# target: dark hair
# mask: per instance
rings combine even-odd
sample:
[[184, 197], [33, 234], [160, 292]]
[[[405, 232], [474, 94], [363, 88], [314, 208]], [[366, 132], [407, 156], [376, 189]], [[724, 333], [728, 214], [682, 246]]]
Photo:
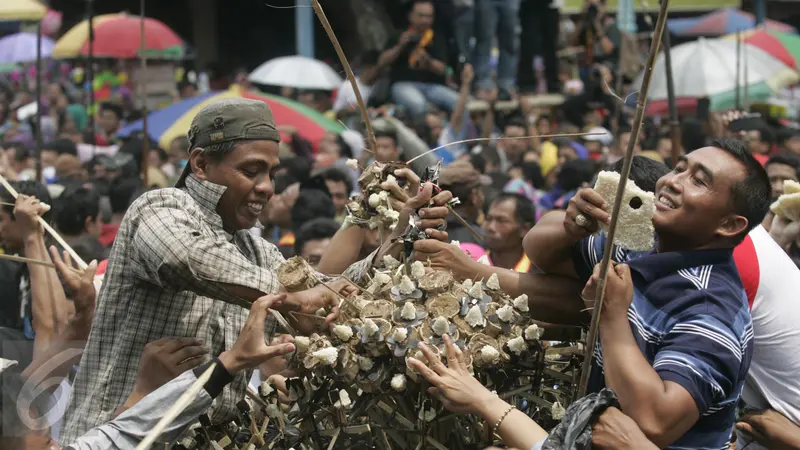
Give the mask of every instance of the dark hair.
[[342, 136], [341, 134], [336, 134], [336, 142], [340, 149], [340, 158], [353, 158], [353, 153], [352, 148]]
[[681, 141], [682, 146], [686, 151], [688, 153], [697, 149], [704, 147], [706, 142], [706, 135], [701, 121], [691, 118], [683, 121], [681, 125]]
[[535, 224], [535, 220], [536, 214], [535, 207], [532, 202], [528, 198], [521, 194], [517, 193], [504, 192], [499, 194], [493, 199], [492, 204], [496, 204], [505, 201], [514, 201], [515, 205], [515, 219], [521, 224], [531, 227]]
[[557, 176], [557, 185], [561, 187], [566, 192], [572, 191], [581, 187], [583, 183], [590, 182], [594, 176], [596, 168], [595, 161], [588, 159], [578, 159], [568, 161], [564, 164]]
[[398, 140], [396, 131], [383, 128], [385, 129], [378, 129], [374, 131], [375, 138], [386, 137], [391, 138], [396, 146], [398, 145]]
[[297, 199], [291, 210], [291, 220], [292, 230], [299, 230], [302, 225], [316, 218], [326, 218], [333, 219], [336, 213], [334, 205], [329, 194], [325, 191], [318, 189], [301, 189]]
[[[630, 174], [629, 178], [641, 189], [650, 192], [655, 192], [657, 181], [671, 170], [664, 163], [639, 155], [635, 155], [632, 160]], [[604, 170], [621, 173], [622, 167], [624, 161], [622, 159], [614, 163], [607, 165]]]
[[122, 107], [116, 104], [109, 102], [105, 102], [101, 104], [101, 112], [110, 111], [114, 113], [120, 121], [123, 117], [123, 111]]
[[141, 185], [141, 180], [137, 177], [121, 177], [114, 180], [110, 183], [108, 195], [112, 211], [112, 212], [116, 214], [125, 212], [132, 202], [135, 193]]
[[328, 181], [344, 183], [347, 188], [348, 192], [352, 189], [353, 183], [349, 175], [342, 170], [335, 168], [330, 168], [322, 172], [322, 178], [326, 181]]
[[[51, 206], [51, 210], [43, 214], [43, 219], [50, 224], [52, 218], [54, 205], [51, 197], [45, 185], [35, 180], [24, 180], [22, 181], [13, 181], [9, 183], [18, 193], [23, 195], [34, 196], [42, 202], [46, 203]], [[12, 195], [4, 188], [0, 188], [0, 201], [6, 204], [1, 207], [14, 219], [13, 209], [16, 201]]]
[[481, 174], [485, 174], [487, 162], [483, 155], [479, 153], [469, 153], [469, 160], [473, 167]]
[[771, 147], [776, 141], [775, 135], [771, 129], [766, 124], [757, 128], [757, 131], [759, 131], [760, 138], [759, 141], [769, 144]]
[[278, 170], [285, 169], [285, 174], [275, 179], [275, 192], [280, 193], [290, 185], [298, 182], [302, 183], [310, 178], [311, 168], [311, 163], [309, 159], [302, 157], [295, 157], [281, 160]]
[[305, 223], [295, 232], [294, 255], [300, 255], [306, 243], [311, 241], [318, 240], [328, 239], [333, 237], [339, 229], [339, 225], [335, 220], [328, 218], [316, 218]]
[[367, 50], [362, 54], [361, 59], [361, 65], [377, 65], [381, 55], [381, 52], [377, 50]]
[[42, 147], [43, 150], [50, 150], [56, 152], [58, 155], [67, 154], [75, 156], [78, 156], [77, 147], [71, 140], [67, 139], [60, 139], [46, 143]]
[[779, 164], [786, 165], [792, 167], [795, 171], [799, 179], [800, 177], [800, 157], [790, 152], [782, 152], [771, 156], [765, 165], [765, 168], [772, 164]]
[[543, 189], [546, 185], [546, 181], [542, 173], [540, 165], [534, 161], [524, 161], [521, 166], [524, 178], [528, 182], [536, 189]]
[[508, 127], [520, 127], [526, 130], [527, 130], [527, 124], [523, 118], [516, 116], [511, 118], [504, 124], [504, 129]]
[[734, 139], [720, 139], [711, 142], [711, 146], [724, 150], [740, 162], [744, 167], [746, 173], [744, 179], [733, 185], [731, 194], [734, 212], [745, 217], [748, 221], [747, 230], [737, 237], [737, 243], [741, 241], [750, 231], [761, 223], [769, 211], [771, 195], [771, 185], [766, 170], [753, 156], [748, 150], [746, 144], [740, 140]]
[[55, 224], [59, 230], [68, 235], [78, 235], [84, 232], [87, 217], [88, 218], [97, 218], [99, 214], [99, 205], [100, 197], [92, 187], [80, 186], [75, 188], [66, 190], [59, 198], [59, 204], [56, 211]]

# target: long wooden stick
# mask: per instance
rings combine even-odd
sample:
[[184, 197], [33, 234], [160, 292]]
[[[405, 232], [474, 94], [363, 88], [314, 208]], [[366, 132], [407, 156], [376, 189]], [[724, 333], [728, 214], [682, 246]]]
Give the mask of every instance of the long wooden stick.
[[[37, 217], [39, 222], [48, 233], [61, 245], [64, 250], [66, 250], [80, 268], [84, 269], [88, 267], [88, 265], [63, 239], [41, 216]], [[0, 183], [12, 196], [15, 200], [19, 196], [18, 192], [11, 185], [1, 174], [0, 176]]]
[[340, 61], [343, 66], [356, 98], [364, 122], [366, 127], [367, 137], [367, 144], [373, 156], [376, 151], [376, 139], [367, 108], [360, 91], [353, 71], [346, 56], [343, 51], [339, 42], [318, 0], [313, 0], [313, 5], [315, 12], [334, 47]]
[[465, 143], [489, 141], [497, 139], [498, 140], [516, 140], [521, 139], [544, 138], [571, 137], [589, 136], [602, 135], [607, 133], [596, 133], [570, 133], [562, 134], [540, 135], [513, 137], [506, 137], [502, 136], [494, 138], [490, 137], [486, 138], [475, 138], [452, 142], [442, 145], [422, 153], [423, 154], [418, 155], [406, 162], [407, 166], [416, 160], [428, 154], [447, 147], [450, 146]]
[[35, 259], [6, 254], [0, 254], [0, 259], [10, 260], [10, 261], [36, 264], [51, 268], [55, 268], [55, 265], [52, 263]]
[[194, 401], [196, 396], [210, 378], [213, 371], [217, 364], [213, 363], [208, 368], [179, 398], [145, 438], [139, 444], [135, 450], [142, 450], [149, 449], [154, 442], [163, 432], [177, 417], [186, 408]]
[[642, 125], [653, 68], [664, 31], [666, 23], [669, 0], [661, 0], [660, 9], [647, 63], [639, 96], [630, 139], [621, 171], [619, 184], [617, 188], [616, 196], [611, 215], [611, 220], [606, 238], [603, 258], [600, 267], [600, 277], [589, 331], [586, 344], [586, 351], [581, 373], [578, 394], [579, 398], [585, 396], [594, 357], [594, 351], [597, 340], [609, 265], [612, 254], [613, 244], [617, 224], [627, 182], [630, 172], [634, 150]]

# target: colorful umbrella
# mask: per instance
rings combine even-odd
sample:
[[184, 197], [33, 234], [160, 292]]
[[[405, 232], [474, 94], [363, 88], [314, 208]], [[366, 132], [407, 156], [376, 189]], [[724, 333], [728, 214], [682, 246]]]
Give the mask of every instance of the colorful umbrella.
[[[37, 33], [23, 32], [3, 37], [0, 41], [0, 63], [11, 63], [35, 61], [37, 56]], [[42, 45], [41, 54], [44, 59], [50, 57], [55, 42], [50, 38], [42, 35]]]
[[41, 20], [47, 12], [47, 8], [42, 4], [35, 0], [2, 0], [0, 3], [0, 20], [7, 21], [17, 21], [28, 20], [32, 21]]
[[[756, 26], [755, 19], [753, 15], [734, 8], [724, 8], [699, 17], [672, 19], [668, 21], [669, 32], [679, 36], [721, 36], [727, 34], [751, 29]], [[767, 19], [765, 23], [766, 29], [783, 32], [794, 33], [795, 29], [789, 25], [776, 21]]]
[[[761, 49], [783, 62], [793, 69], [798, 69], [798, 61], [800, 61], [800, 36], [793, 34], [760, 28], [739, 33], [743, 42]], [[736, 40], [737, 34], [733, 33], [725, 36], [722, 38]]]
[[[736, 89], [731, 90], [709, 96], [710, 104], [710, 111], [717, 112], [732, 110], [737, 108], [736, 99]], [[764, 82], [759, 82], [746, 87], [747, 101], [750, 104], [764, 102], [775, 95], [776, 90]], [[659, 100], [648, 100], [646, 112], [648, 116], [666, 116], [669, 112], [669, 105], [666, 99]], [[676, 99], [676, 106], [679, 114], [691, 114], [697, 112], [698, 98], [681, 97]], [[740, 100], [739, 108], [745, 103], [745, 89], [743, 85], [739, 90]], [[633, 96], [625, 103], [632, 107], [635, 107], [636, 97]]]
[[[96, 16], [93, 20], [94, 32], [94, 40], [93, 51], [95, 57], [116, 58], [137, 58], [141, 52], [141, 20], [139, 16], [133, 16], [122, 13]], [[165, 24], [155, 19], [145, 17], [145, 55], [152, 58], [167, 59], [181, 59], [185, 54], [185, 44], [179, 36]], [[88, 55], [89, 21], [83, 21], [71, 29], [58, 40], [53, 50], [53, 57], [60, 58], [71, 58]]]
[[[345, 129], [342, 125], [327, 118], [320, 113], [297, 102], [288, 99], [259, 92], [241, 90], [238, 86], [233, 86], [227, 91], [213, 92], [179, 102], [148, 115], [148, 133], [153, 139], [157, 140], [162, 148], [169, 148], [170, 143], [177, 137], [186, 135], [194, 117], [205, 106], [221, 99], [239, 97], [260, 100], [268, 104], [278, 125], [287, 125], [295, 127], [303, 137], [309, 140], [316, 146], [328, 131], [339, 133]], [[124, 137], [142, 129], [142, 121], [137, 121], [121, 130], [117, 135]]]

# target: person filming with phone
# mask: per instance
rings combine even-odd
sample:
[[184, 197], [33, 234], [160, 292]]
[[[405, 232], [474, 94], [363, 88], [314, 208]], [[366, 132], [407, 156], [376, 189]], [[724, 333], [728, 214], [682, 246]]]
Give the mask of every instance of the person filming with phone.
[[613, 73], [618, 62], [621, 33], [611, 18], [606, 15], [606, 0], [587, 0], [584, 5], [584, 11], [576, 26], [576, 30], [572, 38], [572, 44], [585, 47], [582, 71], [582, 77], [600, 75], [595, 65], [600, 64], [606, 66]]
[[408, 17], [409, 27], [396, 38], [391, 40], [380, 58], [379, 65], [390, 65], [392, 86], [391, 91], [394, 103], [405, 107], [413, 117], [419, 117], [425, 112], [427, 103], [432, 103], [448, 111], [453, 111], [458, 99], [458, 93], [445, 85], [447, 66], [445, 62], [448, 54], [447, 40], [433, 30], [435, 4], [430, 0], [414, 0]]

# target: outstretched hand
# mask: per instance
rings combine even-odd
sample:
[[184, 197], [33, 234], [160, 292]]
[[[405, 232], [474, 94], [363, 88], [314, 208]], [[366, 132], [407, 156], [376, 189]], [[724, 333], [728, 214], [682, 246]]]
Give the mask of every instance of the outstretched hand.
[[274, 357], [281, 356], [294, 351], [296, 347], [291, 343], [286, 343], [275, 345], [266, 345], [264, 329], [266, 318], [269, 313], [269, 309], [277, 307], [286, 297], [285, 293], [280, 295], [269, 295], [259, 298], [252, 306], [248, 317], [236, 341], [231, 349], [222, 353], [219, 358], [229, 373], [234, 374], [242, 370], [254, 368]]
[[52, 260], [64, 282], [72, 292], [71, 298], [74, 304], [76, 315], [92, 317], [95, 309], [96, 301], [96, 292], [94, 284], [94, 278], [96, 274], [98, 265], [97, 261], [93, 260], [86, 269], [79, 269], [72, 261], [68, 252], [63, 251], [63, 260], [55, 246], [51, 246], [49, 249]]
[[439, 356], [434, 354], [426, 344], [420, 343], [419, 348], [431, 366], [426, 365], [421, 361], [414, 358], [409, 358], [409, 365], [426, 379], [433, 386], [428, 389], [429, 393], [441, 401], [445, 408], [456, 413], [478, 414], [479, 408], [490, 399], [494, 398], [495, 394], [488, 390], [473, 376], [469, 372], [463, 358], [463, 354], [459, 348], [454, 345], [450, 337], [445, 334], [444, 341], [446, 346], [447, 366], [441, 361]]

